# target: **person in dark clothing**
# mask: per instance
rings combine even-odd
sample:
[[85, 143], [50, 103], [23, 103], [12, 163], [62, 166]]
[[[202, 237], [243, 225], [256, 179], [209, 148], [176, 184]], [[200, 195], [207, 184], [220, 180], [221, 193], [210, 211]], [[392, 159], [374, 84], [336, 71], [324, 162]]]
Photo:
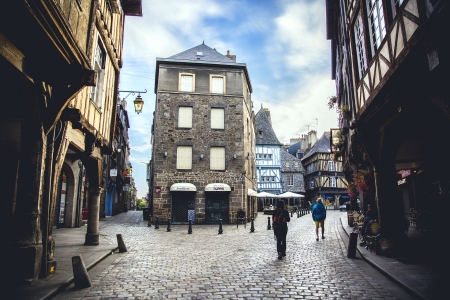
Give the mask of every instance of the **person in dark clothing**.
[[288, 211], [284, 207], [284, 203], [281, 199], [277, 203], [277, 209], [273, 213], [272, 220], [274, 228], [274, 232], [277, 243], [277, 247], [278, 259], [282, 259], [283, 256], [286, 256], [286, 238], [288, 230], [287, 222], [290, 222], [290, 217]]
[[366, 244], [365, 237], [366, 235], [370, 233], [369, 231], [369, 227], [368, 225], [370, 221], [377, 219], [377, 215], [376, 210], [372, 209], [371, 203], [367, 205], [367, 209], [363, 222], [363, 237], [364, 241], [359, 245], [363, 246]]
[[317, 198], [316, 203], [312, 208], [312, 217], [315, 223], [316, 242], [317, 241], [319, 240], [319, 225], [322, 229], [321, 231], [322, 233], [322, 239], [325, 239], [324, 232], [324, 222], [326, 218], [326, 210], [321, 198]]

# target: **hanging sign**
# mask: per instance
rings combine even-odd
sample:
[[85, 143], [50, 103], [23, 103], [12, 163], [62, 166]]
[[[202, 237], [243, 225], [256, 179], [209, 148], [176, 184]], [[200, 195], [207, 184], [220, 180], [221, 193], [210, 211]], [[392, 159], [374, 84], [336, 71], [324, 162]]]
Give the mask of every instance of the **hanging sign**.
[[159, 186], [155, 187], [155, 193], [159, 194], [160, 192], [161, 194], [161, 188], [162, 187]]
[[110, 176], [117, 176], [117, 169], [110, 169]]

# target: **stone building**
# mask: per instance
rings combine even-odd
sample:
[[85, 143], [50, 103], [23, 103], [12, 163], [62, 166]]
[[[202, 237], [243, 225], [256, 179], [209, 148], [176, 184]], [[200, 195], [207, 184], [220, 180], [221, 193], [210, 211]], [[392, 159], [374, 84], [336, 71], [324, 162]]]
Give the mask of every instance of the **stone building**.
[[[301, 160], [290, 154], [286, 148], [282, 148], [280, 152], [281, 162], [281, 179], [282, 189], [283, 193], [290, 192], [303, 195], [305, 193], [304, 178], [304, 169], [302, 165]], [[303, 198], [290, 198], [289, 201], [289, 206], [297, 205], [304, 208], [304, 203]]]
[[249, 195], [249, 190], [255, 190], [255, 125], [251, 97], [252, 88], [246, 64], [235, 62], [235, 56], [228, 54], [224, 56], [204, 43], [168, 58], [157, 58], [156, 63], [155, 89], [156, 100], [152, 130], [152, 152], [150, 185], [152, 189], [150, 208], [153, 221], [157, 218], [162, 223], [185, 224], [191, 221], [198, 224], [223, 222], [228, 223], [235, 222], [238, 210], [244, 210], [248, 219], [256, 212], [256, 198]]
[[75, 227], [81, 225], [83, 208], [87, 211], [86, 245], [99, 245], [98, 233], [100, 197], [104, 189], [103, 156], [111, 154], [115, 147], [112, 142], [113, 126], [118, 95], [119, 73], [122, 66], [122, 50], [125, 15], [142, 15], [142, 5], [140, 0], [126, 0], [118, 1], [106, 0], [90, 1], [18, 0], [14, 1], [3, 1], [0, 5], [0, 84], [2, 101], [0, 143], [5, 158], [4, 167], [10, 172], [3, 174], [0, 183], [2, 194], [0, 201], [0, 219], [3, 238], [0, 247], [0, 254], [7, 259], [0, 262], [0, 269], [6, 281], [31, 283], [40, 277], [46, 277], [55, 271], [57, 266], [54, 256], [57, 245], [51, 233], [59, 227]]

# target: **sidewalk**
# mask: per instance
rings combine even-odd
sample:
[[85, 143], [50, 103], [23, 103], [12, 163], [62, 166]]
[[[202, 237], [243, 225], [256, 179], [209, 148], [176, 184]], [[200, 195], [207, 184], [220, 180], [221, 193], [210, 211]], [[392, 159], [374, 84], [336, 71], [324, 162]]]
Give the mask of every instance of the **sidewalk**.
[[[100, 234], [100, 244], [96, 246], [84, 246], [84, 240], [86, 232], [86, 226], [79, 228], [65, 228], [54, 230], [54, 236], [56, 244], [55, 258], [57, 265], [55, 273], [44, 279], [39, 280], [32, 285], [6, 289], [6, 299], [27, 300], [48, 300], [73, 282], [73, 272], [71, 258], [80, 254], [88, 271], [98, 263], [117, 249], [117, 241], [113, 241]], [[357, 253], [357, 258], [362, 258], [408, 291], [417, 299], [437, 299], [443, 290], [443, 285], [438, 283], [444, 281], [444, 276], [439, 276], [437, 269], [427, 263], [411, 261], [407, 264], [402, 258], [391, 258], [380, 256], [360, 246], [358, 240]], [[344, 243], [348, 248], [349, 233], [353, 230], [347, 223], [346, 212], [343, 212], [340, 221], [342, 226], [340, 232]], [[124, 217], [120, 214], [100, 221], [100, 226], [106, 224], [102, 222], [114, 223], [116, 218]], [[425, 243], [421, 236], [417, 235], [416, 243]], [[145, 226], [146, 222], [141, 220], [140, 226]], [[442, 264], [447, 260], [443, 257]], [[431, 245], [426, 249], [432, 249]], [[412, 236], [416, 233], [411, 231]]]
[[[444, 295], [444, 285], [443, 287], [444, 278], [443, 274], [439, 274], [439, 270], [431, 258], [436, 255], [437, 252], [433, 246], [443, 248], [437, 243], [433, 245], [424, 234], [417, 232], [414, 228], [410, 228], [408, 232], [408, 237], [411, 244], [410, 247], [416, 247], [422, 251], [415, 254], [419, 256], [396, 258], [392, 258], [376, 255], [375, 251], [371, 252], [358, 244], [361, 242], [358, 238], [357, 251], [362, 258], [399, 285], [408, 290], [412, 295], [418, 299], [436, 299], [440, 298]], [[341, 218], [341, 224], [347, 236], [343, 236], [344, 244], [348, 247], [349, 234], [353, 231], [352, 227], [348, 226], [347, 214], [345, 211]], [[443, 257], [440, 262], [443, 264], [448, 260]]]

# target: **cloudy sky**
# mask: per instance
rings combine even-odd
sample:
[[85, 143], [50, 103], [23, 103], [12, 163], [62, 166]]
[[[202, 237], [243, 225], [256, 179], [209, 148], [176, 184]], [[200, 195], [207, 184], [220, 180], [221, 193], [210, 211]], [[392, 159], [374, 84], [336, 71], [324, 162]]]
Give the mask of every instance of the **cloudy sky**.
[[[335, 94], [334, 82], [331, 78], [330, 55], [330, 43], [326, 37], [325, 0], [167, 0], [143, 0], [143, 17], [127, 17], [125, 23], [125, 33], [123, 65], [121, 72], [120, 90], [129, 91], [148, 91], [142, 95], [145, 102], [143, 112], [139, 115], [134, 112], [133, 101], [136, 95], [127, 96], [130, 124], [129, 134], [131, 151], [130, 158], [139, 197], [145, 196], [149, 190], [146, 181], [146, 164], [151, 160], [151, 127], [156, 95], [154, 89], [156, 57], [165, 58], [204, 43], [225, 55], [229, 49], [231, 55], [236, 55], [236, 61], [247, 65], [253, 89], [252, 99], [255, 113], [262, 107], [270, 109], [274, 129], [281, 143], [288, 143], [290, 138], [298, 137], [312, 129], [317, 130], [319, 137], [324, 132], [337, 126], [337, 112], [328, 110], [327, 103], [328, 97]], [[129, 93], [120, 93], [121, 98], [126, 97]]]

